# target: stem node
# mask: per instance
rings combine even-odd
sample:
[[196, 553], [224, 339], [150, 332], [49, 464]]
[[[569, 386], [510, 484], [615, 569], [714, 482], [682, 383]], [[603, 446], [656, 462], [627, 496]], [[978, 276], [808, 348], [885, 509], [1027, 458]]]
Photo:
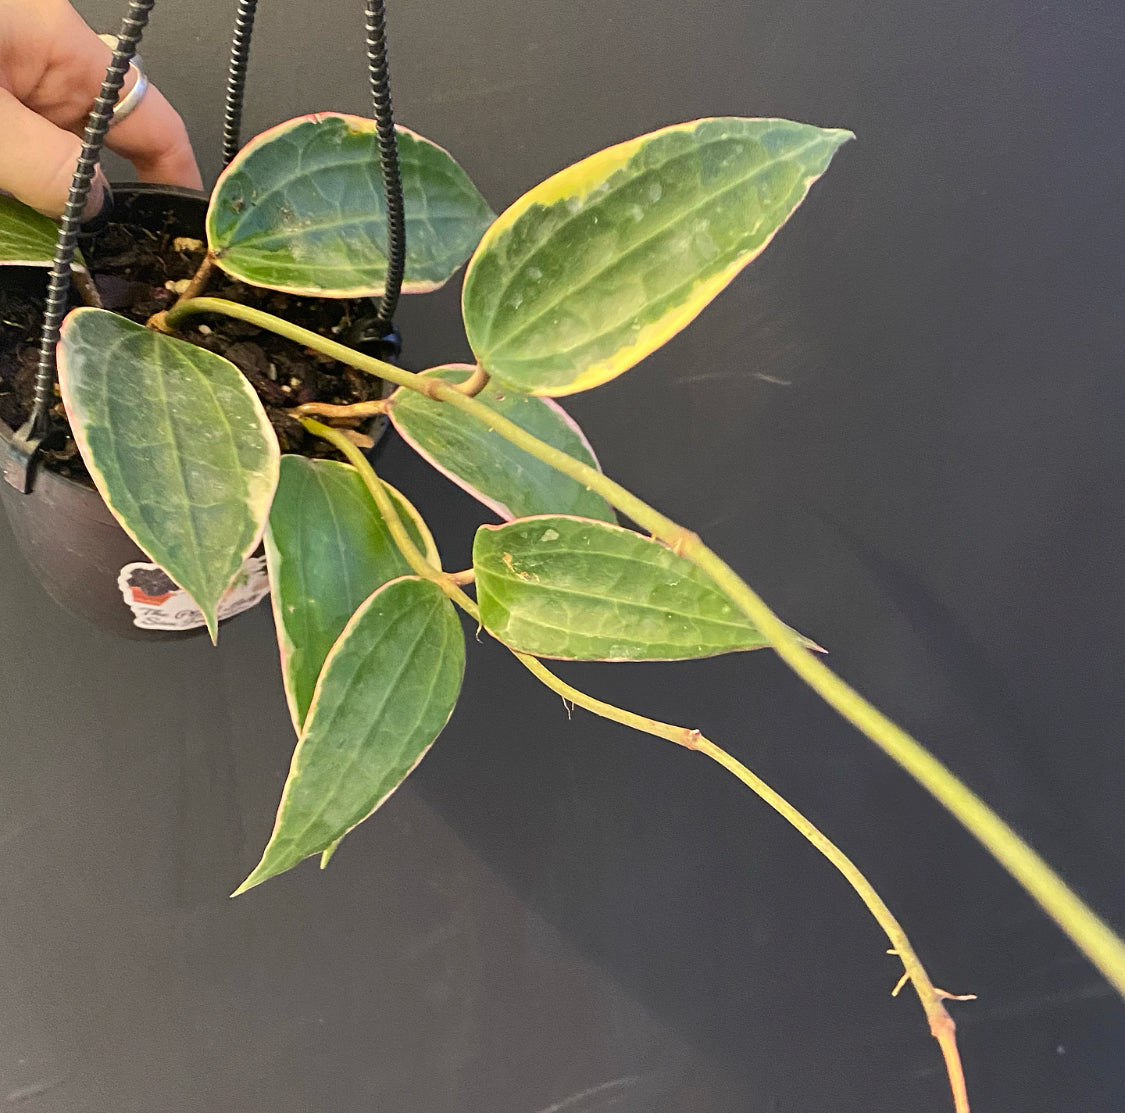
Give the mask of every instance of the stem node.
[[[797, 676], [944, 805], [990, 852], [1056, 922], [1124, 998], [1125, 994], [1125, 942], [1088, 906], [1009, 825], [947, 767], [814, 656], [756, 592], [692, 532], [681, 527], [601, 472], [544, 442], [501, 415], [438, 380], [423, 378], [359, 353], [265, 313], [214, 298], [203, 297], [177, 304], [169, 313], [172, 325], [195, 313], [216, 312], [246, 320], [329, 355], [363, 371], [442, 400], [559, 471], [594, 490], [644, 530], [693, 561], [759, 629], [775, 651]], [[969, 1108], [965, 1100], [958, 1111]]]
[[689, 750], [698, 750], [702, 735], [698, 729], [684, 728], [680, 736], [677, 740], [678, 744]]
[[701, 543], [699, 535], [695, 532], [679, 526], [664, 538], [665, 542], [676, 556], [682, 556], [690, 552]]
[[175, 335], [175, 329], [168, 323], [167, 316], [167, 310], [158, 312], [150, 317], [146, 322], [146, 327], [168, 335]]

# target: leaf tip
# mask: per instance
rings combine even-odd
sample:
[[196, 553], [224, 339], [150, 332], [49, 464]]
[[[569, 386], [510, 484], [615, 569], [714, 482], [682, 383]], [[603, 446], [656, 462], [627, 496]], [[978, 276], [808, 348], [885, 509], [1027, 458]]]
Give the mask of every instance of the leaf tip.
[[295, 866], [298, 861], [278, 861], [276, 855], [271, 853], [273, 846], [272, 840], [264, 852], [261, 859], [244, 881], [230, 895], [231, 899], [237, 897]]
[[233, 899], [243, 894], [256, 886], [266, 879], [265, 877], [256, 877], [260, 869], [256, 868], [230, 895], [229, 899]]
[[275, 833], [266, 846], [258, 863], [242, 883], [231, 894], [232, 899], [288, 871], [298, 865], [308, 854], [294, 854], [283, 848], [279, 849]]

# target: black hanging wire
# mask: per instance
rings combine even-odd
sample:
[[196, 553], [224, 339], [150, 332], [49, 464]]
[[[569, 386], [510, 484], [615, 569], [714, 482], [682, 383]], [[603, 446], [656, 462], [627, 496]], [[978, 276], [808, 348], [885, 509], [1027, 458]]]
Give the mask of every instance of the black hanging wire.
[[245, 87], [253, 28], [258, 0], [239, 0], [232, 40], [225, 105], [222, 157], [224, 167], [231, 162], [240, 149], [240, 136]]
[[366, 0], [367, 55], [386, 206], [387, 234], [387, 271], [384, 289], [376, 316], [377, 327], [384, 332], [390, 331], [401, 290], [405, 263], [406, 236], [403, 192], [390, 88], [384, 0]]
[[[385, 285], [376, 316], [376, 331], [385, 334], [391, 331], [393, 318], [401, 291], [405, 262], [406, 239], [403, 195], [389, 79], [384, 0], [366, 0], [366, 47], [387, 215], [387, 247], [388, 265]], [[245, 87], [257, 0], [239, 0], [232, 43], [226, 96], [223, 138], [223, 161], [226, 166], [235, 157], [241, 146], [240, 136]]]
[[[81, 220], [116, 102], [156, 0], [131, 0], [107, 72], [84, 133], [83, 142], [61, 223], [48, 284], [32, 413], [19, 438], [30, 448], [47, 434], [56, 378], [56, 352], [61, 324], [67, 308], [71, 272]], [[402, 186], [390, 90], [384, 0], [366, 0], [367, 55], [386, 204], [388, 269], [377, 317], [379, 328], [389, 332], [402, 286], [406, 241]], [[224, 159], [229, 162], [238, 148], [242, 104], [256, 0], [240, 0], [233, 42], [224, 131]]]
[[61, 323], [66, 311], [73, 259], [81, 220], [106, 134], [125, 78], [156, 0], [130, 0], [128, 13], [122, 22], [113, 56], [86, 128], [80, 155], [73, 178], [62, 220], [49, 280], [41, 339], [32, 413], [27, 428], [27, 440], [42, 439], [47, 433], [56, 377], [56, 351]]

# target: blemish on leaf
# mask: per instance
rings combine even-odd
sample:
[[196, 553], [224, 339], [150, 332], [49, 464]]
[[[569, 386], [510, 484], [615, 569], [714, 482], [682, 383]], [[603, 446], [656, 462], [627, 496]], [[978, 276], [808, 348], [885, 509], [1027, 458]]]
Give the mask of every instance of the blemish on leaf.
[[502, 554], [502, 561], [512, 574], [524, 581], [534, 581], [538, 582], [539, 578], [536, 574], [515, 569], [512, 554], [506, 552]]
[[557, 540], [560, 536], [557, 530], [549, 528], [541, 535], [540, 540], [542, 542], [549, 542]]

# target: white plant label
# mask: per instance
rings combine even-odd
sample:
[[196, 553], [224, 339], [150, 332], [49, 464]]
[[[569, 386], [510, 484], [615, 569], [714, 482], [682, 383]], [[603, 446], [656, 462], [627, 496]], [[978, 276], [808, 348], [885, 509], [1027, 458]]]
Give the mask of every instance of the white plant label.
[[[123, 567], [118, 577], [118, 586], [125, 602], [134, 614], [134, 625], [142, 629], [184, 631], [205, 626], [204, 616], [188, 595], [174, 583], [157, 564], [134, 562]], [[220, 622], [239, 614], [260, 602], [270, 592], [265, 556], [252, 556], [245, 561], [237, 577], [220, 602], [216, 612]]]

